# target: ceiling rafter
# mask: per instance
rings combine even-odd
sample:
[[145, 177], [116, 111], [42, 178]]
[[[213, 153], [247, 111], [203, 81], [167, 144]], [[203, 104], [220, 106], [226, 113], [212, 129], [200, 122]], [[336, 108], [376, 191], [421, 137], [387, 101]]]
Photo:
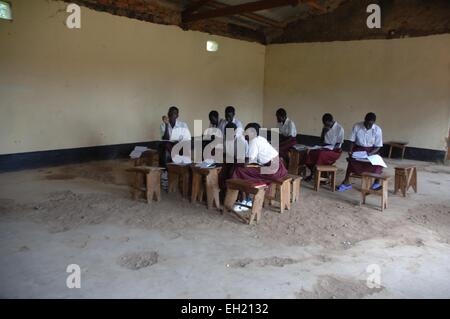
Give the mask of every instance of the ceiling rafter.
[[182, 16], [183, 22], [190, 22], [220, 17], [240, 14], [249, 13], [262, 10], [285, 6], [295, 6], [299, 4], [299, 0], [258, 0], [260, 1], [251, 2], [239, 5], [231, 6], [226, 7], [213, 10], [209, 10], [196, 13], [183, 14]]

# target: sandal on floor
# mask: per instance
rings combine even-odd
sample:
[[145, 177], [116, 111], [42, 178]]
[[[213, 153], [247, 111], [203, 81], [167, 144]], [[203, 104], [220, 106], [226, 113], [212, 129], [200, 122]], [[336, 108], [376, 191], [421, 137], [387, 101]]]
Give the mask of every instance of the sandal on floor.
[[342, 184], [340, 185], [335, 189], [340, 192], [344, 192], [344, 191], [352, 189], [352, 185], [350, 184], [348, 185]]
[[382, 187], [380, 183], [373, 183], [372, 188], [371, 186], [372, 190], [378, 190], [382, 189]]

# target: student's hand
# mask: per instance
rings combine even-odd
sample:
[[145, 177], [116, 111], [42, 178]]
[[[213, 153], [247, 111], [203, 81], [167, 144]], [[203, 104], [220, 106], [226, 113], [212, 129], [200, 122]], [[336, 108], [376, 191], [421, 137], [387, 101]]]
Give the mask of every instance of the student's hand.
[[161, 117], [163, 118], [162, 119], [163, 123], [168, 124], [169, 124], [169, 120], [167, 116], [165, 115]]

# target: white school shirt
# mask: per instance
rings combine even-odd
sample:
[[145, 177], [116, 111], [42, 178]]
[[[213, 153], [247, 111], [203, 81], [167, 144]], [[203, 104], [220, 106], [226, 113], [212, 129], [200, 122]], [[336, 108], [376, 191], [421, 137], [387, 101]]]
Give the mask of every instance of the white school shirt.
[[324, 137], [324, 142], [325, 144], [334, 146], [338, 144], [339, 149], [342, 145], [344, 141], [344, 130], [342, 126], [338, 123], [335, 121], [333, 125], [327, 132]]
[[287, 117], [284, 123], [277, 123], [279, 130], [280, 135], [295, 137], [297, 136], [297, 132], [296, 127], [293, 121], [288, 118]]
[[248, 148], [248, 157], [250, 163], [256, 163], [260, 165], [264, 165], [271, 161], [278, 156], [278, 152], [267, 140], [267, 139], [261, 136], [258, 136], [250, 140]]
[[350, 138], [350, 141], [355, 143], [357, 145], [363, 147], [383, 147], [382, 134], [382, 130], [378, 125], [374, 124], [371, 129], [367, 130], [365, 126], [364, 127], [364, 122], [359, 122], [354, 125], [352, 131]]
[[226, 154], [230, 157], [237, 158], [239, 163], [240, 162], [245, 163], [245, 158], [248, 157], [248, 151], [249, 145], [247, 141], [243, 135], [236, 135], [233, 140], [225, 140], [225, 150]]
[[[227, 124], [228, 123], [226, 119], [221, 119], [218, 125], [218, 127], [222, 132], [222, 134], [225, 134], [225, 128]], [[234, 117], [232, 121], [236, 126], [238, 130], [243, 132], [243, 127], [241, 121], [235, 118]]]
[[[190, 140], [191, 138], [191, 134], [188, 127], [186, 123], [181, 121], [176, 120], [175, 124], [173, 128], [170, 124], [168, 124], [169, 140], [173, 141], [186, 140]], [[160, 128], [161, 133], [161, 137], [163, 137], [165, 132], [165, 123], [161, 123]]]

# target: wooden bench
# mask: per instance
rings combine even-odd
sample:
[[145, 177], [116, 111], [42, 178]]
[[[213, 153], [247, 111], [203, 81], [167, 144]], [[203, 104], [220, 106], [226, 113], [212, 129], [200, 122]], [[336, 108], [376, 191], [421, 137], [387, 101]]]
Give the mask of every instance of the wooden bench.
[[[337, 167], [332, 165], [317, 165], [316, 168], [315, 178], [314, 189], [315, 191], [319, 191], [320, 187], [320, 183], [323, 181], [327, 181], [330, 182], [331, 187], [331, 191], [334, 192], [336, 187], [336, 177]], [[322, 177], [322, 173], [328, 173], [328, 176], [325, 178]]]
[[283, 213], [285, 209], [290, 210], [291, 208], [291, 186], [292, 178], [288, 175], [278, 180], [271, 183], [270, 191], [270, 195], [266, 196], [266, 198], [269, 202], [272, 207], [276, 207], [280, 213]]
[[190, 165], [182, 165], [171, 163], [167, 164], [168, 178], [168, 192], [176, 192], [179, 188], [183, 197], [187, 197], [189, 194], [190, 172], [191, 172]]
[[288, 173], [291, 174], [295, 175], [306, 176], [306, 165], [299, 163], [304, 163], [306, 159], [306, 157], [308, 153], [308, 149], [300, 150], [296, 150], [295, 148], [291, 148], [288, 152], [289, 161], [288, 166]]
[[297, 175], [290, 174], [288, 175], [291, 179], [291, 203], [294, 203], [300, 200], [300, 193], [302, 177]]
[[206, 189], [206, 196], [207, 208], [212, 209], [214, 204], [220, 210], [220, 202], [219, 195], [220, 191], [219, 186], [219, 173], [221, 169], [220, 167], [206, 168], [197, 167], [194, 163], [191, 167], [192, 171], [192, 179], [191, 198], [191, 202], [199, 201], [203, 201], [205, 191]]
[[[366, 195], [373, 194], [381, 196], [381, 211], [387, 208], [388, 204], [388, 183], [390, 176], [384, 174], [362, 173], [361, 200], [360, 205], [365, 204], [366, 200]], [[373, 182], [378, 179], [381, 185], [381, 190], [373, 190], [372, 188]]]
[[389, 153], [388, 158], [391, 158], [393, 148], [397, 148], [401, 149], [402, 153], [401, 157], [403, 160], [404, 156], [404, 155], [408, 142], [400, 142], [390, 141], [392, 142], [388, 142], [384, 144], [389, 145]]
[[406, 197], [406, 193], [411, 186], [417, 194], [417, 170], [415, 166], [399, 166], [395, 168], [395, 179], [394, 194], [397, 194], [401, 190], [403, 197]]
[[[237, 179], [229, 179], [226, 181], [227, 187], [226, 194], [224, 204], [223, 211], [230, 212], [239, 219], [245, 223], [251, 224], [255, 219], [257, 224], [261, 217], [262, 208], [265, 194], [265, 190], [268, 186], [265, 184], [260, 184], [260, 185], [245, 180]], [[237, 201], [239, 192], [242, 192], [246, 194], [253, 194], [253, 204], [252, 204], [250, 216], [244, 216], [233, 211], [234, 205]]]
[[132, 185], [133, 189], [133, 197], [136, 201], [142, 194], [145, 194], [148, 204], [153, 198], [156, 202], [161, 200], [161, 190], [160, 179], [162, 168], [158, 167], [142, 166], [132, 167], [126, 170], [129, 172], [135, 173], [134, 181]]
[[139, 158], [136, 158], [134, 162], [135, 166], [143, 166], [158, 167], [159, 165], [159, 153], [158, 151], [153, 149], [149, 149], [149, 150], [143, 152]]

